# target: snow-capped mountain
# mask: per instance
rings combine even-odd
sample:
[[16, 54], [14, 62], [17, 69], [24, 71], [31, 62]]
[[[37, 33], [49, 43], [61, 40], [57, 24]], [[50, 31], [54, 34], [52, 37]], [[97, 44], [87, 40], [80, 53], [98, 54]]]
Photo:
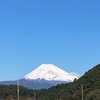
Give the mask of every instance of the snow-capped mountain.
[[55, 81], [64, 81], [71, 82], [76, 78], [78, 77], [70, 73], [66, 72], [63, 70], [59, 68], [52, 64], [43, 64], [36, 69], [31, 72], [23, 77], [23, 79], [28, 80], [39, 80], [40, 82], [40, 80]]
[[[73, 82], [74, 79], [78, 77], [74, 74], [66, 72], [63, 70], [59, 68], [52, 64], [43, 64], [41, 65], [37, 68], [28, 74], [23, 77], [19, 79], [18, 78], [19, 84], [31, 89], [39, 89], [48, 88], [55, 85], [64, 83]], [[0, 82], [0, 84], [10, 85], [11, 84], [16, 84], [17, 79], [16, 81], [6, 81]]]

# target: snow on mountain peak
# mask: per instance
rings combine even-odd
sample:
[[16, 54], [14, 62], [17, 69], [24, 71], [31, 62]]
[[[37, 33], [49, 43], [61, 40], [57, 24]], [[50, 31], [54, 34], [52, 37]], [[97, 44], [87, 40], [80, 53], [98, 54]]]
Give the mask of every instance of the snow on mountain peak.
[[36, 69], [31, 72], [25, 76], [24, 75], [23, 79], [34, 80], [42, 80], [42, 79], [50, 81], [72, 81], [76, 78], [78, 77], [76, 76], [64, 71], [64, 70], [61, 69], [52, 64], [43, 64], [41, 65]]

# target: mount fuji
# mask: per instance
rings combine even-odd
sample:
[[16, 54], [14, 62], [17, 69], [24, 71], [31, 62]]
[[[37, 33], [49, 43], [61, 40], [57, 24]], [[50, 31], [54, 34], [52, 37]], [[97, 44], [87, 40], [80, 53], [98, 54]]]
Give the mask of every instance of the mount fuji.
[[76, 76], [70, 73], [66, 72], [52, 64], [43, 64], [36, 69], [31, 72], [23, 77], [23, 79], [30, 80], [39, 80], [40, 81], [44, 79], [44, 80], [51, 81], [64, 81], [71, 82], [76, 78], [78, 78]]
[[[35, 89], [39, 89], [48, 88], [58, 84], [73, 82], [74, 79], [76, 78], [76, 79], [78, 78], [77, 75], [76, 75], [72, 73], [65, 72], [65, 71], [52, 64], [43, 64], [41, 65], [37, 68], [28, 74], [18, 80], [20, 85], [22, 85], [28, 88]], [[16, 81], [3, 81], [5, 82], [0, 82], [0, 84], [4, 84], [8, 85], [12, 84], [16, 84]]]

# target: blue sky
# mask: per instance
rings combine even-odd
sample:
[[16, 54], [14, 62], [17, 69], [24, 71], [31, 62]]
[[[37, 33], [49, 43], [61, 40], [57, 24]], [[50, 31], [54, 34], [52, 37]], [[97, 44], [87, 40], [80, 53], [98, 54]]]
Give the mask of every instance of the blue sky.
[[100, 46], [99, 48], [100, 42], [100, 0], [46, 0], [1, 0], [0, 3], [0, 81], [7, 80], [14, 80], [18, 79], [22, 77], [42, 64], [53, 64], [68, 72], [74, 72], [78, 74], [79, 74], [79, 76], [83, 75], [84, 73], [95, 65], [100, 63]]

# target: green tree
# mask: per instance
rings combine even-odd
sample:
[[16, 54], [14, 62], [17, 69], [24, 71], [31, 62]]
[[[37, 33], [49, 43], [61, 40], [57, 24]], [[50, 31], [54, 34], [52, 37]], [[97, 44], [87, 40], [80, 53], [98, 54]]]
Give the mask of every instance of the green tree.
[[88, 93], [86, 97], [86, 100], [100, 100], [100, 89], [95, 89], [97, 90], [94, 90]]

